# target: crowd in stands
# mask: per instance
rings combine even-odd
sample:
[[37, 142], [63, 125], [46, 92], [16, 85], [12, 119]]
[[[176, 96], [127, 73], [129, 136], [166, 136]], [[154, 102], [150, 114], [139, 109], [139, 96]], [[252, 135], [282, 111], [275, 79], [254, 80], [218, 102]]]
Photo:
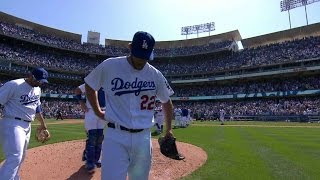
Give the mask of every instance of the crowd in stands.
[[279, 79], [275, 78], [256, 81], [235, 81], [231, 83], [225, 84], [221, 84], [213, 83], [215, 84], [195, 85], [184, 85], [182, 86], [172, 85], [172, 87], [175, 92], [175, 96], [181, 97], [200, 96], [207, 96], [222, 95], [237, 94], [258, 93], [265, 92], [284, 91], [305, 90], [309, 90], [320, 89], [320, 77], [313, 76], [311, 77], [303, 77], [287, 78]]
[[[29, 28], [0, 21], [0, 31], [5, 35], [32, 41], [43, 43], [52, 46], [65, 49], [74, 50], [78, 51], [91, 53], [104, 54], [110, 56], [119, 56], [128, 54], [130, 51], [126, 48], [122, 47], [95, 45], [97, 44], [83, 43], [78, 42], [71, 40], [54, 36], [49, 34], [45, 34], [40, 32], [38, 32]], [[221, 41], [223, 42], [210, 43], [206, 45], [200, 46], [183, 47], [175, 48], [159, 49], [155, 49], [155, 54], [161, 57], [182, 56], [201, 53], [206, 52], [211, 52], [220, 49], [225, 48], [229, 48], [232, 42], [233, 41]]]
[[238, 69], [242, 67], [248, 67], [266, 65], [289, 62], [306, 59], [316, 58], [320, 58], [320, 36], [316, 37], [308, 37], [303, 39], [288, 41], [281, 43], [267, 45], [256, 48], [245, 49], [241, 51], [233, 53], [230, 55], [222, 55], [219, 57], [214, 58], [210, 57], [196, 57], [192, 60], [187, 61], [181, 60], [174, 61], [170, 61], [170, 63], [165, 63], [157, 62], [156, 67], [166, 75], [173, 74], [183, 74], [211, 72], [225, 70], [231, 70]]
[[[73, 95], [74, 93], [74, 89], [79, 86], [78, 85], [66, 84], [62, 84], [52, 83], [50, 82], [49, 84], [45, 84], [45, 85], [41, 87], [42, 93], [58, 94], [62, 94]], [[6, 82], [13, 79], [15, 78], [9, 79], [0, 78], [0, 87]], [[17, 77], [20, 78], [25, 78], [23, 77]]]
[[74, 93], [74, 89], [79, 86], [64, 84], [48, 83], [50, 84], [46, 84], [42, 89], [43, 94], [44, 93], [57, 94], [64, 94], [73, 95]]
[[286, 115], [320, 115], [320, 108], [319, 104], [320, 102], [319, 98], [315, 97], [303, 97], [305, 98], [277, 99], [257, 99], [241, 101], [229, 101], [199, 102], [181, 101], [173, 102], [175, 107], [182, 107], [190, 109], [193, 117], [201, 117], [201, 116], [205, 119], [210, 119], [212, 120], [217, 118], [221, 109], [225, 110], [227, 116], [245, 116], [268, 115], [279, 115], [277, 116]]
[[67, 49], [73, 49], [75, 50], [80, 49], [80, 44], [74, 41], [69, 40], [60, 38], [46, 34], [40, 33], [26, 27], [24, 27], [4, 22], [0, 22], [0, 26], [2, 31], [5, 35], [13, 36], [13, 37], [25, 39], [33, 41], [36, 41], [55, 46]]
[[202, 45], [186, 47], [172, 48], [155, 49], [155, 56], [158, 57], [170, 57], [183, 56], [194, 55], [199, 54], [212, 52], [221, 49], [229, 48], [231, 46], [232, 42], [233, 41], [222, 41], [220, 42], [210, 43], [206, 45]]
[[98, 65], [101, 61], [94, 58], [84, 57], [79, 56], [81, 55], [76, 55], [65, 53], [61, 53], [56, 51], [44, 50], [36, 50], [32, 47], [27, 47], [15, 45], [11, 45], [3, 43], [0, 43], [0, 53], [1, 57], [7, 60], [27, 65], [38, 66], [54, 69], [60, 70], [71, 71], [75, 72], [76, 71], [88, 72]]
[[[60, 111], [64, 119], [65, 118], [73, 119], [76, 118], [84, 118], [84, 113], [81, 109], [79, 103], [76, 101], [69, 101], [56, 99], [54, 100], [50, 99], [44, 100], [46, 99], [42, 99], [42, 104], [41, 106], [43, 110], [43, 114], [45, 118], [56, 118], [57, 116], [58, 111]], [[0, 105], [0, 118], [4, 117], [3, 116], [3, 107], [4, 106]]]
[[[203, 72], [207, 72], [244, 67], [278, 63], [289, 61], [320, 57], [320, 37], [309, 37], [307, 38], [301, 39], [263, 46], [256, 48], [247, 49], [233, 54], [234, 55], [223, 56], [219, 58], [201, 60], [201, 64], [197, 58], [191, 61], [172, 61], [170, 64], [162, 63], [156, 66], [165, 74], [179, 74]], [[78, 70], [86, 70], [91, 69], [97, 64], [90, 64], [91, 61], [84, 59], [72, 57], [61, 56], [57, 54], [50, 54], [34, 51], [34, 48], [32, 51], [23, 49], [9, 47], [4, 44], [0, 44], [0, 53], [5, 54], [7, 58], [14, 58], [23, 62], [36, 65], [43, 65], [58, 69], [68, 67], [72, 67]], [[99, 46], [86, 43], [82, 44], [74, 41], [60, 38], [50, 35], [43, 34], [27, 28], [3, 22], [0, 22], [0, 27], [4, 34], [34, 41], [38, 41], [66, 49], [73, 49], [88, 52], [95, 52], [106, 51], [106, 47]], [[231, 41], [224, 41], [222, 42], [209, 44], [205, 46], [196, 46], [176, 48], [160, 49], [155, 49], [155, 54], [159, 56], [173, 56], [197, 54], [207, 52], [211, 50], [227, 47], [231, 44]], [[129, 53], [127, 48], [111, 47], [108, 50], [109, 55], [126, 55]]]
[[[183, 107], [191, 110], [193, 118], [197, 118], [201, 117], [208, 120], [210, 119], [212, 120], [217, 118], [221, 109], [225, 110], [227, 116], [246, 116], [269, 115], [281, 116], [284, 115], [320, 115], [320, 99], [316, 97], [302, 97], [300, 98], [262, 99], [256, 99], [240, 101], [216, 101], [212, 102], [208, 101], [198, 101], [194, 102], [188, 101], [173, 101], [174, 107]], [[79, 117], [83, 117], [84, 113], [81, 109], [77, 101], [68, 101], [55, 99], [56, 100], [47, 99], [42, 101], [43, 112], [46, 118], [54, 118], [57, 116], [57, 112], [61, 111], [63, 117], [68, 117], [72, 118]], [[0, 108], [0, 117], [1, 115], [2, 108]]]
[[59, 111], [60, 111], [63, 117], [68, 118], [68, 117], [71, 118], [82, 117], [83, 119], [84, 113], [81, 109], [79, 103], [76, 101], [70, 101], [55, 99], [54, 100], [50, 99], [42, 99], [42, 107], [45, 118], [56, 118], [58, 110]]
[[[173, 61], [162, 61], [161, 59], [154, 63], [155, 66], [166, 75], [175, 74], [181, 74], [213, 72], [223, 70], [239, 69], [241, 67], [247, 67], [271, 64], [287, 62], [291, 62], [297, 60], [307, 59], [320, 57], [320, 36], [318, 37], [310, 37], [276, 44], [272, 44], [255, 48], [247, 49], [234, 53], [218, 56], [214, 58], [209, 56], [198, 57], [196, 56], [190, 60], [184, 60], [184, 59]], [[0, 55], [7, 59], [17, 61], [26, 64], [37, 66], [42, 66], [55, 69], [61, 69], [69, 71], [80, 71], [87, 72], [94, 68], [102, 59], [89, 58], [63, 53], [63, 54], [53, 51], [37, 50], [22, 46], [15, 46], [4, 43], [0, 43]], [[191, 52], [195, 52], [186, 47], [187, 51], [184, 53]], [[129, 53], [123, 53], [120, 55], [126, 55]]]
[[[215, 71], [239, 69], [241, 67], [248, 67], [289, 62], [300, 60], [320, 57], [320, 36], [316, 37], [308, 37], [280, 43], [267, 45], [255, 48], [245, 49], [241, 51], [233, 53], [232, 52], [214, 56], [197, 56], [189, 57], [187, 61], [183, 58], [175, 60], [158, 60], [151, 63], [161, 71], [164, 75], [215, 72]], [[285, 115], [320, 114], [319, 98], [305, 97], [303, 98], [281, 99], [277, 98], [271, 99], [259, 99], [236, 101], [219, 101], [211, 102], [207, 101], [195, 102], [180, 101], [174, 102], [175, 106], [190, 108], [194, 115], [204, 117], [210, 119], [216, 116], [221, 108], [225, 109], [227, 114], [236, 116], [249, 115]], [[70, 72], [78, 71], [84, 73], [88, 73], [102, 61], [101, 56], [86, 56], [72, 51], [68, 52], [57, 51], [52, 48], [36, 48], [19, 44], [11, 44], [4, 41], [0, 41], [0, 58], [26, 65], [26, 67], [20, 66], [15, 66], [17, 71], [27, 71], [27, 66], [39, 66], [52, 69], [63, 70]], [[320, 78], [315, 76], [309, 77], [299, 77], [275, 79], [263, 79], [247, 81], [243, 80], [239, 81], [229, 82], [227, 84], [217, 83], [202, 85], [172, 85], [176, 97], [204, 96], [223, 95], [241, 93], [271, 92], [276, 91], [320, 89]], [[109, 46], [103, 46], [77, 42], [34, 31], [25, 27], [9, 24], [4, 22], [0, 22], [0, 33], [6, 35], [30, 41], [34, 41], [51, 46], [65, 49], [91, 53], [95, 53], [113, 56], [125, 55], [129, 54], [128, 48], [124, 48]], [[161, 57], [164, 56], [173, 57], [191, 55], [202, 53], [211, 52], [223, 48], [228, 48], [232, 42], [230, 41], [223, 41], [225, 42], [213, 43], [203, 46], [196, 46], [176, 48], [160, 49], [155, 49], [155, 54]], [[78, 103], [74, 101], [44, 99], [42, 103], [46, 117], [55, 117], [58, 110], [65, 116], [83, 115]], [[43, 93], [62, 94], [73, 94], [74, 85], [66, 84], [59, 84], [51, 83], [43, 88]], [[0, 78], [0, 82], [5, 83], [8, 79]]]
[[[177, 97], [208, 96], [223, 95], [238, 94], [259, 93], [264, 92], [287, 91], [293, 91], [297, 90], [301, 91], [306, 90], [315, 90], [320, 89], [320, 77], [316, 76], [312, 76], [308, 77], [303, 77], [281, 78], [263, 79], [247, 81], [235, 81], [231, 83], [225, 84], [220, 84], [216, 83], [201, 85], [182, 85], [170, 84], [175, 92], [173, 96]], [[42, 87], [42, 93], [59, 94], [66, 94], [70, 95], [74, 94], [74, 89], [81, 84], [79, 81], [79, 84], [70, 84], [63, 83], [59, 84], [55, 83], [50, 83]], [[0, 83], [4, 83], [10, 79], [0, 79]]]
[[[187, 101], [173, 101], [175, 107], [183, 107], [191, 109], [193, 116], [198, 117], [202, 117], [206, 119], [213, 119], [217, 117], [219, 110], [223, 108], [229, 116], [242, 116], [265, 115], [301, 115], [305, 114], [320, 115], [320, 99], [317, 97], [298, 97], [294, 98], [289, 98], [247, 99], [243, 99], [240, 101], [223, 101], [223, 100], [211, 102], [209, 101], [199, 101], [195, 102]], [[60, 99], [43, 99], [42, 104], [43, 110], [47, 118], [54, 118], [56, 115], [58, 110], [61, 111], [64, 117], [77, 117], [84, 116], [77, 101], [68, 101]], [[1, 107], [0, 112], [1, 114]]]
[[[279, 116], [284, 115], [320, 115], [320, 99], [316, 97], [305, 97], [301, 98], [292, 98], [270, 99], [256, 99], [240, 101], [216, 101], [212, 102], [208, 101], [199, 101], [195, 102], [185, 101], [173, 101], [174, 107], [183, 107], [191, 110], [193, 119], [201, 116], [205, 119], [213, 119], [217, 118], [221, 109], [225, 110], [227, 116], [245, 116], [268, 115], [275, 115]], [[84, 112], [82, 112], [78, 102], [76, 101], [50, 100], [43, 100], [42, 103], [43, 112], [47, 118], [56, 118], [57, 113], [59, 109], [64, 117], [83, 117]]]

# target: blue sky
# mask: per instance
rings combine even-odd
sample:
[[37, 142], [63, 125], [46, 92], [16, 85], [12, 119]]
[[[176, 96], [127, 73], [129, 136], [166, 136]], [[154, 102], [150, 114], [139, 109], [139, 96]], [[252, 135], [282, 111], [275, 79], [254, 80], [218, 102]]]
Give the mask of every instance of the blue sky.
[[[82, 40], [86, 40], [88, 30], [96, 31], [101, 33], [101, 39], [109, 39], [130, 40], [135, 32], [139, 30], [149, 31], [157, 41], [175, 40], [186, 39], [181, 34], [181, 27], [211, 22], [215, 22], [216, 30], [210, 34], [218, 34], [238, 29], [243, 39], [283, 30], [289, 29], [288, 12], [280, 12], [280, 0], [228, 0], [224, 1], [202, 0], [0, 0], [0, 11], [34, 22], [51, 27], [84, 35]], [[304, 6], [290, 11], [291, 15], [292, 27], [298, 27], [306, 25]], [[320, 1], [307, 6], [307, 11], [310, 25], [311, 24], [320, 22]], [[203, 33], [198, 37], [208, 36], [208, 33]], [[191, 35], [187, 38], [196, 38], [196, 35]]]

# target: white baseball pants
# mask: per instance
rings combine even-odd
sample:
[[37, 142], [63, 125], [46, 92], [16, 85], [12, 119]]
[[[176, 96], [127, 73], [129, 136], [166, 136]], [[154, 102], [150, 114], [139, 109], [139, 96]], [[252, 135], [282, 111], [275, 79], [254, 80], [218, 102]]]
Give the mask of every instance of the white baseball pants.
[[152, 145], [151, 138], [150, 129], [146, 129], [140, 132], [135, 133], [131, 133], [123, 130], [110, 128], [106, 128], [105, 133], [105, 140], [103, 141], [102, 154], [102, 170], [101, 174], [103, 180], [126, 180], [127, 174], [129, 180], [147, 180], [149, 176], [149, 172], [151, 168], [152, 150]]
[[25, 157], [30, 138], [31, 130], [31, 123], [26, 122], [18, 120], [5, 118], [0, 121], [0, 142], [1, 142], [5, 157], [5, 160], [3, 164], [0, 169], [0, 180], [20, 180], [19, 174], [19, 170], [23, 161]]

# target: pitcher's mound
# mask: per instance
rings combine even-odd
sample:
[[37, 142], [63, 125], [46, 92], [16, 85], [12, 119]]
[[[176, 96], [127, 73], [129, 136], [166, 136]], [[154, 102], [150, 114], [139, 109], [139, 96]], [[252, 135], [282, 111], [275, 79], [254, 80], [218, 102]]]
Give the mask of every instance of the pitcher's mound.
[[[101, 180], [101, 172], [98, 168], [94, 174], [88, 174], [84, 167], [84, 162], [81, 160], [82, 154], [85, 144], [84, 140], [78, 140], [46, 145], [31, 149], [27, 151], [27, 156], [20, 171], [21, 179], [26, 180], [44, 179], [49, 180], [89, 180], [87, 179], [97, 180]], [[186, 157], [184, 161], [178, 161], [167, 158], [161, 154], [157, 140], [153, 139], [152, 141], [153, 145], [153, 155], [152, 166], [149, 178], [151, 180], [169, 180], [178, 179], [189, 174], [197, 169], [204, 164], [207, 158], [207, 154], [200, 148], [190, 144], [177, 142], [178, 151]]]

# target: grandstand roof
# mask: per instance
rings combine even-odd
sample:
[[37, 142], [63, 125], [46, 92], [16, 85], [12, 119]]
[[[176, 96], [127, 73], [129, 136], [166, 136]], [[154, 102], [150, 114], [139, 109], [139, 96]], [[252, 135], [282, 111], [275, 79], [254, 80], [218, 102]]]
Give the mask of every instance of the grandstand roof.
[[304, 37], [315, 36], [320, 36], [320, 23], [315, 23], [317, 24], [313, 24], [282, 31], [272, 33], [245, 39], [241, 41], [244, 48], [247, 48], [260, 46], [274, 43], [278, 43], [290, 40], [296, 39], [300, 39]]
[[66, 39], [72, 40], [77, 42], [81, 43], [81, 34], [77, 34], [60, 30], [52, 28], [38, 24], [22, 19], [5, 13], [1, 11], [0, 12], [0, 21], [9, 23], [13, 24], [26, 28], [38, 31], [45, 34], [49, 34], [52, 35]]
[[[224, 41], [228, 40], [235, 41], [239, 41], [242, 39], [240, 34], [238, 30], [234, 30], [234, 31], [227, 32], [225, 33], [198, 38], [184, 40], [168, 41], [157, 41], [156, 46], [156, 48], [174, 48], [181, 47], [194, 46], [205, 45], [211, 43]], [[127, 46], [130, 41], [126, 41], [109, 39], [105, 39], [105, 45], [110, 45], [114, 46], [127, 47]]]

